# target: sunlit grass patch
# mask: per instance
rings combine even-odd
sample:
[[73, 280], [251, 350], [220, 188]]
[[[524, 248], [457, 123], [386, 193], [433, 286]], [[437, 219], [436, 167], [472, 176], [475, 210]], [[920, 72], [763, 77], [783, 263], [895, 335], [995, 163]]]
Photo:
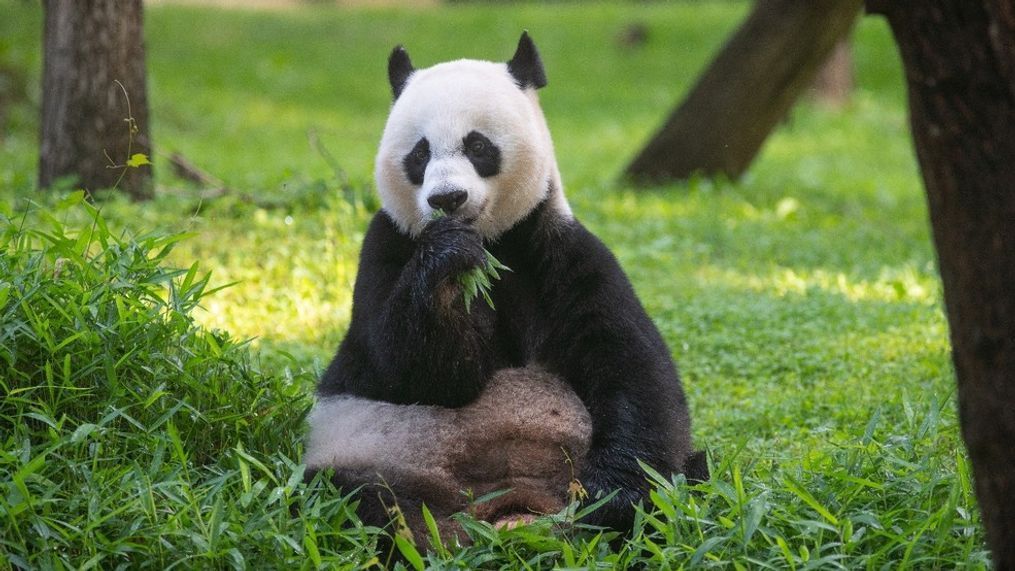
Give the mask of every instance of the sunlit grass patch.
[[939, 283], [926, 267], [922, 272], [910, 264], [898, 268], [885, 266], [875, 280], [855, 279], [840, 271], [830, 271], [823, 269], [797, 269], [775, 266], [764, 268], [750, 274], [725, 267], [702, 266], [693, 274], [703, 288], [711, 284], [720, 284], [749, 291], [779, 296], [796, 295], [807, 295], [809, 291], [817, 290], [827, 294], [838, 295], [850, 302], [876, 301], [887, 302], [911, 302], [935, 305], [940, 298]]
[[[366, 213], [343, 212], [337, 198], [327, 200], [334, 211], [325, 213], [249, 208], [250, 217], [230, 222], [200, 221], [195, 225], [204, 229], [214, 224], [221, 239], [247, 245], [245, 249], [230, 251], [229, 264], [221, 267], [215, 273], [215, 282], [234, 284], [213, 299], [206, 301], [196, 315], [200, 323], [263, 339], [293, 342], [320, 347], [337, 347], [338, 333], [348, 322], [359, 247], [365, 226]], [[195, 243], [192, 250], [182, 252], [191, 257], [217, 257], [221, 255], [216, 249], [210, 251]]]

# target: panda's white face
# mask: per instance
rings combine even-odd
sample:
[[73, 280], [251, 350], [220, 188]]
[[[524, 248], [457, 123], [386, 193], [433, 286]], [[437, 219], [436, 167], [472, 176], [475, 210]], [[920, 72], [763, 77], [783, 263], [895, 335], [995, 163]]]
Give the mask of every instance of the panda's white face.
[[554, 203], [558, 210], [570, 212], [560, 190], [560, 181], [549, 133], [534, 89], [520, 89], [505, 64], [471, 60], [459, 60], [412, 72], [394, 103], [384, 131], [376, 161], [376, 183], [384, 207], [403, 232], [416, 237], [438, 209], [469, 222], [486, 238], [495, 238], [515, 224], [547, 197], [548, 189], [555, 188]]

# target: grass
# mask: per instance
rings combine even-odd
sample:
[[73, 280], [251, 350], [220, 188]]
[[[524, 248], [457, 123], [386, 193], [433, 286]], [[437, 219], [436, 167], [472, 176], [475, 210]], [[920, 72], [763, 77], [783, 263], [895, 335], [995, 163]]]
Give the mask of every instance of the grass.
[[[383, 63], [392, 45], [403, 42], [420, 66], [461, 55], [506, 60], [521, 29], [528, 28], [542, 50], [551, 83], [541, 94], [574, 210], [617, 254], [679, 363], [691, 403], [696, 441], [710, 450], [715, 478], [695, 490], [662, 476], [631, 541], [616, 543], [590, 530], [558, 531], [553, 520], [502, 533], [469, 521], [475, 546], [409, 555], [408, 566], [508, 568], [521, 567], [928, 568], [985, 567], [989, 563], [956, 418], [948, 339], [920, 184], [907, 133], [900, 68], [885, 24], [865, 18], [855, 37], [858, 88], [848, 108], [836, 112], [804, 102], [775, 133], [746, 177], [737, 183], [701, 180], [639, 192], [616, 181], [618, 173], [745, 12], [743, 3], [691, 2], [670, 4], [465, 6], [420, 10], [310, 8], [283, 12], [249, 12], [173, 6], [150, 6], [146, 26], [158, 198], [141, 206], [113, 197], [91, 207], [71, 192], [35, 193], [38, 89], [10, 110], [0, 143], [0, 557], [0, 567], [367, 567], [388, 561], [374, 550], [376, 532], [358, 525], [348, 500], [324, 484], [302, 485], [301, 426], [315, 379], [345, 331], [362, 232], [377, 203], [370, 191], [371, 161], [389, 104]], [[36, 4], [0, 0], [0, 57], [39, 78], [41, 14]], [[201, 199], [201, 190], [172, 176], [165, 157], [178, 150], [234, 189], [222, 199]], [[649, 41], [643, 48], [621, 49], [613, 39], [631, 21], [648, 23]], [[309, 144], [311, 130], [328, 153]]]

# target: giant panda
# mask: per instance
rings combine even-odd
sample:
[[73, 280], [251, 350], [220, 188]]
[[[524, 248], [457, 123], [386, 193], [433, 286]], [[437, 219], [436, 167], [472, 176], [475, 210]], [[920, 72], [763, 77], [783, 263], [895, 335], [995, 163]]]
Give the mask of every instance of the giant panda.
[[[306, 458], [309, 473], [334, 468], [334, 482], [347, 490], [360, 489], [360, 517], [377, 526], [388, 522], [394, 504], [410, 519], [422, 503], [450, 512], [468, 507], [462, 487], [473, 493], [503, 484], [516, 495], [480, 515], [494, 522], [519, 514], [556, 511], [569, 499], [565, 488], [577, 481], [591, 500], [616, 492], [612, 498], [583, 521], [623, 531], [631, 528], [635, 505], [650, 488], [639, 460], [663, 474], [682, 473], [699, 480], [708, 474], [703, 455], [692, 450], [689, 408], [671, 354], [614, 256], [574, 215], [565, 196], [551, 137], [535, 91], [548, 84], [542, 62], [530, 35], [523, 32], [513, 57], [507, 64], [463, 59], [416, 70], [404, 48], [396, 47], [389, 57], [388, 73], [394, 99], [376, 156], [375, 177], [382, 208], [372, 219], [363, 241], [349, 330], [319, 382], [316, 405], [310, 414]], [[466, 308], [457, 276], [486, 262], [485, 249], [510, 268], [492, 287], [493, 308], [479, 301]]]

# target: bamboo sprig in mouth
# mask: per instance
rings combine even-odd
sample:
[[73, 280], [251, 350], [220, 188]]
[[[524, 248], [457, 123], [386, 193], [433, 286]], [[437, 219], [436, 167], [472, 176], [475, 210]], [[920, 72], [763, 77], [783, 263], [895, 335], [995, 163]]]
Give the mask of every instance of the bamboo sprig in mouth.
[[[471, 313], [471, 304], [478, 296], [482, 296], [491, 309], [496, 309], [490, 293], [493, 280], [500, 280], [500, 271], [513, 271], [501, 262], [484, 247], [485, 261], [483, 265], [472, 268], [458, 275], [457, 279], [463, 290], [463, 298], [467, 313]], [[447, 215], [442, 209], [436, 209], [431, 216], [432, 220], [437, 220]]]

